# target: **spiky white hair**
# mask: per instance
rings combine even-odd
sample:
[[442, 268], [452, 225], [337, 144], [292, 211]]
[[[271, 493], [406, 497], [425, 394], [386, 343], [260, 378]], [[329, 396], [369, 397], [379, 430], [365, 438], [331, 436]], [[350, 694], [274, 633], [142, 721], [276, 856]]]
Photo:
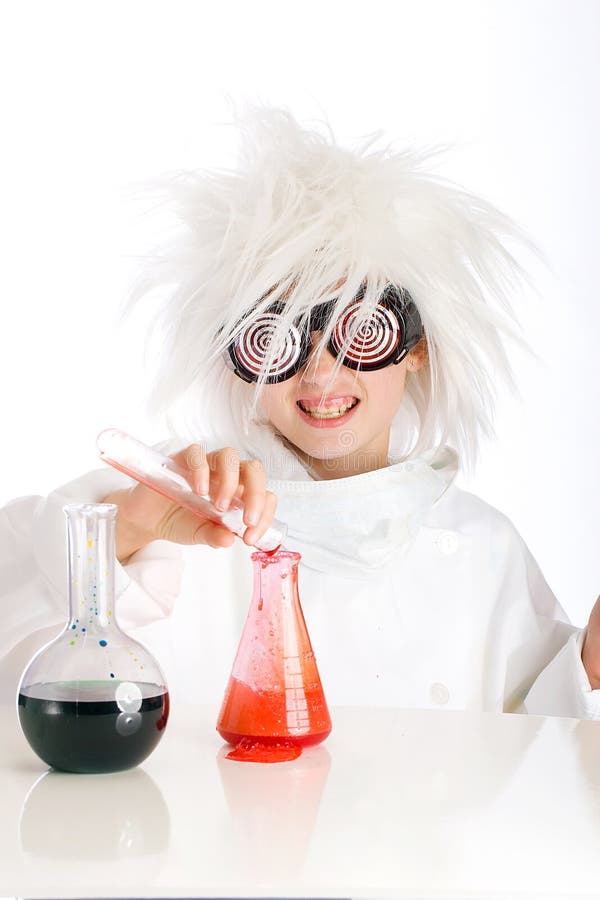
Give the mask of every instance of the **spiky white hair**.
[[[233, 116], [242, 138], [236, 170], [176, 171], [142, 184], [142, 190], [157, 193], [179, 222], [174, 239], [156, 246], [143, 265], [129, 295], [132, 306], [159, 287], [165, 299], [152, 328], [160, 339], [163, 361], [150, 395], [150, 409], [165, 415], [172, 435], [183, 443], [201, 439], [209, 449], [233, 445], [245, 455], [261, 457], [272, 477], [282, 477], [281, 456], [284, 443], [260, 412], [259, 397], [265, 371], [256, 385], [247, 385], [226, 368], [222, 353], [251, 311], [261, 312], [278, 299], [286, 300], [282, 325], [271, 345], [272, 356], [291, 321], [325, 300], [336, 298], [335, 318], [363, 285], [366, 317], [386, 284], [407, 288], [419, 309], [428, 345], [428, 365], [407, 377], [404, 399], [392, 425], [391, 446], [395, 456], [410, 458], [448, 443], [458, 450], [465, 467], [475, 462], [480, 436], [493, 434], [493, 414], [498, 382], [515, 387], [505, 345], [507, 337], [523, 344], [509, 298], [526, 276], [509, 247], [510, 242], [536, 250], [520, 229], [494, 206], [427, 171], [427, 164], [439, 150], [394, 150], [390, 144], [378, 149], [379, 131], [351, 150], [338, 145], [327, 122], [324, 130], [303, 128], [286, 109], [254, 105]], [[316, 353], [324, 352], [330, 328], [323, 335]]]

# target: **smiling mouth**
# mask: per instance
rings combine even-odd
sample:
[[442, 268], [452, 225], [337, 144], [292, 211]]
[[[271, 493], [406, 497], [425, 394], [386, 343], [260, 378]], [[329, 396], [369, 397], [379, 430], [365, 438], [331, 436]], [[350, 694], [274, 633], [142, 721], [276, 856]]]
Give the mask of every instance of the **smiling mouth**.
[[315, 419], [332, 419], [339, 418], [345, 415], [360, 402], [358, 398], [354, 397], [346, 397], [342, 398], [336, 398], [331, 401], [327, 401], [323, 404], [319, 405], [311, 403], [306, 400], [299, 400], [295, 403], [305, 414]]

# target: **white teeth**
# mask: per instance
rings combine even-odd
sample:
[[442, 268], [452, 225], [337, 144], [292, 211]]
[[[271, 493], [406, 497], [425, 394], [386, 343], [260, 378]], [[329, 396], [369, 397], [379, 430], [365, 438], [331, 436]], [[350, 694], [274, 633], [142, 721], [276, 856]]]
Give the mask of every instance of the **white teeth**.
[[320, 408], [321, 407], [310, 408], [301, 403], [300, 405], [303, 411], [312, 417], [322, 419], [339, 417], [343, 415], [357, 404], [358, 400], [352, 401], [352, 403], [335, 408], [336, 407]]

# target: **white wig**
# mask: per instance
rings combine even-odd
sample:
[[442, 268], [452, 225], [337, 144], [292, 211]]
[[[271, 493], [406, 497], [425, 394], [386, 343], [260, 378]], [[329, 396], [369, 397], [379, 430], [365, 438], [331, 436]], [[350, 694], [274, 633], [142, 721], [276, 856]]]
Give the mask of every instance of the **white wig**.
[[[407, 459], [448, 443], [457, 449], [465, 466], [474, 464], [481, 435], [493, 435], [493, 411], [499, 382], [515, 388], [504, 342], [508, 337], [523, 345], [509, 299], [525, 275], [506, 244], [511, 241], [535, 250], [520, 229], [493, 206], [427, 171], [424, 164], [439, 151], [376, 149], [380, 131], [352, 150], [337, 145], [328, 123], [324, 130], [303, 129], [287, 110], [256, 105], [235, 118], [242, 138], [236, 170], [176, 171], [142, 184], [144, 191], [156, 192], [177, 219], [176, 236], [159, 244], [145, 260], [130, 293], [130, 307], [159, 287], [164, 301], [151, 329], [161, 346], [162, 364], [150, 395], [150, 409], [165, 416], [172, 435], [183, 442], [203, 441], [209, 449], [234, 445], [243, 455], [262, 458], [271, 477], [285, 477], [278, 462], [284, 442], [260, 413], [259, 396], [269, 362], [292, 319], [307, 316], [315, 305], [334, 298], [337, 306], [315, 353], [324, 352], [334, 318], [364, 286], [364, 317], [388, 283], [407, 289], [419, 309], [428, 345], [428, 363], [415, 373], [408, 372], [404, 397], [392, 426], [390, 453]], [[246, 384], [227, 368], [222, 351], [240, 330], [241, 320], [283, 298], [286, 309], [257, 386]]]

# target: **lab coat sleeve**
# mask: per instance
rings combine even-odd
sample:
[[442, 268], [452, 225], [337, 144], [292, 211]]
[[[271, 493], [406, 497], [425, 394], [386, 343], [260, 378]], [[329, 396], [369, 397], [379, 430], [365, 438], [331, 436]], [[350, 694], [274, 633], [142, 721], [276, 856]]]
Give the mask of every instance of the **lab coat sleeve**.
[[[6, 658], [22, 642], [39, 632], [38, 646], [53, 635], [47, 631], [53, 626], [56, 634], [67, 618], [67, 560], [65, 503], [101, 502], [108, 493], [132, 485], [133, 480], [108, 467], [90, 472], [50, 493], [47, 497], [29, 496], [15, 499], [0, 510], [0, 601], [2, 612], [2, 626], [0, 630], [0, 660]], [[125, 566], [116, 562], [115, 589], [119, 624], [126, 630], [134, 629], [169, 615], [179, 592], [183, 568], [181, 547], [166, 541], [155, 541], [130, 556]]]
[[[507, 662], [505, 706], [506, 711], [523, 711], [530, 714], [596, 719], [600, 719], [600, 690], [592, 690], [581, 659], [581, 652], [586, 630], [573, 626], [547, 584], [535, 560], [522, 539], [515, 531], [513, 538], [517, 545], [516, 550], [512, 555], [512, 574], [525, 583], [525, 603], [514, 603], [508, 626], [512, 630], [511, 649]], [[521, 710], [515, 702], [515, 698], [524, 701]], [[513, 600], [518, 598], [520, 592], [516, 588]]]
[[566, 642], [557, 654], [538, 676], [524, 700], [524, 709], [529, 714], [565, 716], [586, 719], [600, 720], [600, 690], [593, 690], [582, 662], [581, 655], [586, 629], [576, 629], [568, 638]]

